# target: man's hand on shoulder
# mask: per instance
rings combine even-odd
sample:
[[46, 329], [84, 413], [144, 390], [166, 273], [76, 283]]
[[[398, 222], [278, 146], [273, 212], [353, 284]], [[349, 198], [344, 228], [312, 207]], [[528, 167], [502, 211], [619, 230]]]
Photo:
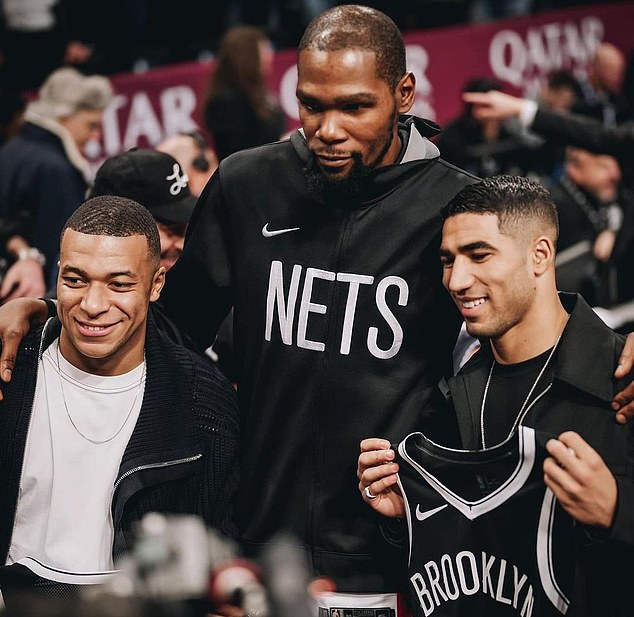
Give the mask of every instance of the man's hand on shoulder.
[[[634, 417], [634, 380], [632, 380], [625, 388], [617, 393], [612, 402], [612, 408], [617, 411], [616, 418], [617, 422], [624, 424]], [[633, 372], [634, 366], [634, 332], [628, 335], [617, 366], [614, 375], [615, 379], [623, 379]]]
[[582, 524], [604, 528], [609, 528], [612, 524], [616, 509], [618, 492], [616, 480], [601, 457], [578, 433], [570, 431], [561, 434], [558, 439], [549, 440], [546, 447], [550, 455], [544, 462], [544, 477], [546, 485], [550, 488], [565, 511]]
[[[0, 356], [0, 377], [6, 384], [10, 381], [20, 343], [24, 337], [29, 332], [32, 325], [44, 323], [48, 315], [48, 308], [45, 301], [35, 298], [20, 298], [10, 301], [0, 307], [0, 339], [2, 343], [2, 348]], [[0, 390], [0, 401], [3, 394]]]

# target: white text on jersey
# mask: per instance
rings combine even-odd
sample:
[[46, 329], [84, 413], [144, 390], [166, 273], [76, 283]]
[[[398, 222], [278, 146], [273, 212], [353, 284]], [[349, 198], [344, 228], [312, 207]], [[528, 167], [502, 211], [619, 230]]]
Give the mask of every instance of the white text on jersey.
[[430, 616], [441, 603], [456, 600], [462, 595], [471, 596], [478, 593], [488, 595], [494, 601], [512, 607], [520, 617], [531, 617], [534, 604], [534, 594], [532, 585], [528, 581], [526, 574], [521, 574], [515, 565], [510, 564], [504, 559], [482, 552], [480, 562], [472, 551], [463, 550], [454, 556], [447, 554], [442, 555], [440, 562], [428, 561], [420, 572], [415, 572], [410, 579], [425, 617]]
[[[339, 350], [342, 355], [348, 355], [350, 351], [358, 296], [361, 285], [374, 285], [374, 276], [350, 273], [332, 272], [310, 267], [306, 268], [300, 297], [300, 284], [303, 266], [297, 264], [293, 266], [287, 298], [284, 292], [283, 264], [279, 261], [273, 261], [271, 265], [267, 297], [265, 339], [270, 342], [272, 333], [276, 305], [282, 342], [287, 345], [293, 345], [294, 324], [298, 295], [300, 300], [296, 332], [296, 343], [297, 347], [321, 352], [325, 351], [325, 342], [306, 339], [309, 313], [326, 314], [328, 306], [312, 301], [313, 283], [315, 279], [347, 284], [348, 291]], [[403, 329], [387, 303], [386, 293], [389, 288], [395, 286], [398, 291], [398, 306], [406, 306], [409, 298], [409, 287], [403, 278], [396, 276], [387, 276], [376, 284], [375, 295], [376, 307], [392, 332], [392, 341], [388, 348], [380, 348], [378, 344], [379, 328], [374, 326], [368, 329], [366, 341], [368, 349], [373, 356], [380, 359], [388, 359], [394, 357], [399, 351], [403, 342]]]

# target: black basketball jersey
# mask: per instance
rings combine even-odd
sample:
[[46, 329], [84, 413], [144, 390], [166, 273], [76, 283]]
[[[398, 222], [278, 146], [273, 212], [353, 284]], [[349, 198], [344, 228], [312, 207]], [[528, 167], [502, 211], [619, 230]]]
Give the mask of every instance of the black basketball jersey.
[[509, 440], [495, 447], [477, 451], [454, 450], [439, 446], [420, 433], [412, 433], [398, 445], [399, 483], [405, 501], [409, 536], [409, 579], [413, 607], [419, 616], [486, 617], [508, 616], [535, 617], [559, 616], [566, 613], [573, 584], [575, 563], [574, 522], [561, 508], [543, 480], [542, 462], [547, 454], [532, 428], [520, 426]]

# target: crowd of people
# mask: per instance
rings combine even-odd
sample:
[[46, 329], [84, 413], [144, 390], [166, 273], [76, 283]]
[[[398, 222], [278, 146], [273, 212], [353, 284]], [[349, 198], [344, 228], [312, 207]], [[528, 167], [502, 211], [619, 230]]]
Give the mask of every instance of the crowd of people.
[[[295, 48], [307, 23], [324, 9], [345, 3], [341, 0], [190, 0], [182, 0], [177, 7], [167, 0], [113, 0], [87, 3], [80, 0], [1, 0], [0, 5], [0, 80], [15, 88], [36, 89], [50, 72], [63, 64], [81, 68], [84, 72], [107, 74], [147, 69], [148, 67], [207, 58], [218, 53], [223, 34], [238, 23], [254, 26], [267, 31], [277, 49]], [[422, 29], [470, 22], [475, 23], [592, 3], [591, 0], [414, 0], [374, 0], [366, 4], [387, 13], [401, 29]], [[178, 20], [187, 20], [185, 26]]]
[[[8, 608], [25, 591], [72, 598], [82, 586], [107, 581], [133, 540], [135, 524], [147, 513], [194, 514], [237, 541], [244, 555], [253, 559], [283, 531], [291, 533], [315, 575], [331, 578], [334, 589], [315, 597], [319, 615], [499, 615], [511, 605], [518, 615], [631, 615], [626, 566], [634, 559], [634, 426], [627, 421], [634, 413], [634, 338], [613, 332], [590, 306], [612, 308], [634, 298], [629, 262], [634, 250], [634, 201], [631, 178], [634, 103], [630, 96], [631, 69], [622, 52], [608, 42], [598, 46], [586, 84], [564, 70], [551, 74], [538, 102], [509, 96], [494, 79], [476, 78], [464, 85], [464, 113], [444, 129], [410, 114], [416, 91], [400, 29], [386, 13], [366, 5], [317, 6], [298, 44], [297, 98], [301, 128], [285, 137], [284, 115], [266, 86], [272, 43], [256, 26], [237, 26], [219, 38], [218, 65], [206, 94], [205, 117], [215, 149], [197, 132], [172, 135], [154, 149], [136, 149], [107, 158], [92, 178], [81, 148], [100, 133], [102, 113], [114, 96], [108, 80], [67, 67], [53, 70], [26, 108], [22, 126], [0, 149], [0, 212], [5, 263], [0, 306], [0, 480], [0, 588]], [[215, 607], [218, 614], [241, 615], [239, 607]]]
[[[634, 247], [632, 236], [632, 219], [634, 203], [630, 156], [612, 150], [601, 136], [592, 143], [580, 141], [577, 135], [559, 137], [543, 131], [525, 120], [520, 112], [505, 114], [486, 113], [478, 102], [491, 100], [490, 91], [503, 98], [502, 84], [488, 78], [469, 80], [464, 89], [464, 111], [461, 117], [449, 123], [437, 141], [445, 159], [482, 178], [504, 173], [519, 174], [536, 179], [551, 191], [559, 212], [560, 230], [558, 245], [558, 280], [562, 289], [581, 292], [592, 305], [609, 308], [634, 299], [634, 293], [629, 265]], [[571, 72], [559, 69], [550, 75], [538, 101], [541, 110], [559, 122], [562, 114], [570, 113], [594, 120], [609, 131], [634, 121], [634, 99], [633, 94], [634, 60], [627, 61], [625, 54], [612, 44], [605, 42], [599, 45], [590, 64], [588, 82], [577, 80]]]

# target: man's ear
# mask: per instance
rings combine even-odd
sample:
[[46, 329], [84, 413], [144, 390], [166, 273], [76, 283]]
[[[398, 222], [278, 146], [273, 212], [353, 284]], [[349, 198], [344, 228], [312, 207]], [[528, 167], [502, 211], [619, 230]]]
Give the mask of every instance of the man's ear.
[[395, 92], [397, 99], [399, 114], [404, 114], [409, 112], [414, 103], [415, 97], [415, 92], [416, 80], [414, 74], [411, 72], [406, 72], [397, 85]]
[[547, 236], [539, 236], [533, 243], [533, 249], [532, 253], [533, 263], [533, 268], [536, 275], [540, 275], [546, 272], [549, 268], [554, 267], [555, 255], [555, 248], [553, 240]]
[[152, 283], [150, 298], [150, 302], [153, 302], [159, 299], [161, 291], [164, 285], [165, 281], [166, 268], [163, 266], [161, 266], [154, 275]]

